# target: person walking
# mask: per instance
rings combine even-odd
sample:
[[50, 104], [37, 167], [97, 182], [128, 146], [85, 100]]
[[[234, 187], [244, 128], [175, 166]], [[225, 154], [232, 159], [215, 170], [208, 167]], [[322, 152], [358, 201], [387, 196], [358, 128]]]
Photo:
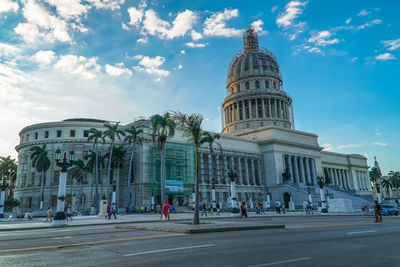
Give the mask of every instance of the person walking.
[[106, 214], [105, 219], [110, 219], [111, 213], [111, 207], [109, 202], [108, 202], [106, 207], [106, 211], [107, 215]]
[[221, 211], [219, 203], [217, 203], [216, 206], [217, 212], [217, 216], [220, 216]]
[[203, 210], [201, 216], [203, 216], [203, 214], [206, 218], [207, 216], [207, 205], [208, 204], [204, 203], [203, 202], [202, 209]]
[[281, 210], [282, 208], [282, 213], [285, 214], [286, 208], [285, 204], [283, 204]]
[[375, 201], [374, 210], [375, 222], [382, 222], [382, 217], [381, 212], [382, 208], [380, 204], [379, 205], [378, 201]]
[[51, 223], [52, 221], [52, 216], [53, 218], [52, 211], [51, 207], [48, 207], [47, 212], [46, 222], [48, 222], [49, 219], [50, 221]]
[[309, 200], [307, 205], [308, 213], [308, 214], [312, 214], [313, 216], [313, 209], [312, 205], [310, 201]]
[[240, 207], [241, 213], [240, 219], [241, 218], [243, 217], [248, 218], [247, 211], [246, 203], [244, 202], [242, 202]]
[[170, 205], [168, 202], [168, 200], [165, 200], [165, 202], [162, 207], [162, 222], [165, 223], [165, 221], [167, 218], [169, 223], [170, 222], [170, 218], [169, 211], [171, 206]]
[[262, 203], [260, 203], [260, 210], [261, 214], [260, 212], [261, 215], [265, 215], [265, 212], [264, 207]]
[[71, 206], [69, 205], [68, 204], [67, 209], [66, 218], [68, 223], [68, 219], [69, 219], [71, 223], [72, 221], [72, 217]]
[[111, 208], [111, 212], [109, 216], [109, 220], [111, 217], [112, 214], [116, 220], [117, 218], [116, 214], [117, 210], [116, 205], [115, 203], [112, 203]]

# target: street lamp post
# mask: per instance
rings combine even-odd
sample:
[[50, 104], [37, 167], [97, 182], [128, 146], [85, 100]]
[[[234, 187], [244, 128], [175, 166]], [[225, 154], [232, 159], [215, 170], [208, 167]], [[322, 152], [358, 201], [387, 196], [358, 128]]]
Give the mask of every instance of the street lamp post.
[[192, 196], [192, 201], [193, 211], [195, 207], [195, 190], [193, 187]]
[[64, 211], [64, 202], [66, 198], [65, 194], [66, 190], [66, 186], [67, 174], [68, 168], [71, 167], [75, 157], [74, 151], [70, 151], [69, 155], [69, 159], [67, 161], [66, 154], [65, 152], [62, 160], [61, 158], [61, 153], [60, 149], [56, 149], [55, 156], [56, 166], [60, 167], [60, 174], [59, 185], [57, 205], [57, 209], [53, 222], [53, 226], [65, 226], [66, 224], [66, 215]]
[[309, 201], [312, 205], [312, 196], [311, 192], [310, 187], [311, 184], [307, 183], [308, 195]]
[[228, 169], [227, 173], [229, 178], [230, 178], [231, 186], [231, 212], [233, 213], [237, 213], [236, 197], [235, 180], [236, 182], [237, 173], [236, 169], [234, 170], [233, 170], [228, 167]]
[[269, 210], [270, 206], [270, 196], [268, 187], [266, 187], [266, 193], [267, 207]]
[[152, 188], [152, 192], [151, 205], [151, 209], [153, 213], [154, 211], [154, 191]]
[[4, 217], [4, 212], [5, 196], [6, 198], [5, 194], [8, 187], [8, 185], [3, 177], [1, 188], [0, 199], [0, 218]]

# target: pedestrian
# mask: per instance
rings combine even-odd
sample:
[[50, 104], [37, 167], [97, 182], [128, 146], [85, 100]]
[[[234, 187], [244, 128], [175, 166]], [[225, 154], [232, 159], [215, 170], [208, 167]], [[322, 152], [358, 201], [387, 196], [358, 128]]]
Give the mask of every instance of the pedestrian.
[[308, 214], [312, 214], [313, 216], [313, 209], [312, 204], [309, 200], [308, 203], [307, 207], [308, 211]]
[[170, 205], [168, 202], [168, 200], [165, 200], [165, 202], [162, 207], [162, 222], [164, 223], [167, 218], [169, 223], [170, 220], [170, 218], [169, 211], [171, 206]]
[[210, 206], [210, 214], [212, 217], [214, 210], [212, 206]]
[[203, 203], [202, 208], [202, 212], [201, 216], [205, 215], [203, 216], [207, 217], [207, 207], [206, 203]]
[[261, 215], [265, 215], [265, 212], [264, 207], [262, 203], [260, 203], [260, 213]]
[[217, 210], [217, 216], [220, 216], [221, 211], [219, 203], [218, 202], [216, 206]]
[[286, 208], [284, 203], [282, 206], [282, 213], [285, 214]]
[[111, 208], [111, 213], [110, 211], [109, 220], [111, 217], [112, 214], [116, 220], [117, 218], [116, 214], [117, 210], [116, 205], [115, 203], [112, 203]]
[[144, 206], [142, 205], [140, 208], [141, 210], [142, 215], [144, 212]]
[[366, 214], [368, 217], [369, 213], [369, 210], [370, 206], [368, 204], [365, 206], [366, 210]]
[[110, 219], [111, 213], [111, 209], [110, 202], [108, 202], [106, 207], [106, 211], [107, 215], [106, 214], [105, 219]]
[[366, 215], [366, 208], [364, 204], [362, 207], [363, 215]]
[[70, 221], [71, 222], [72, 222], [72, 218], [71, 207], [70, 205], [67, 206], [67, 210], [66, 217], [68, 223], [68, 218]]
[[241, 213], [240, 219], [241, 218], [243, 217], [248, 218], [247, 211], [246, 203], [244, 202], [242, 202], [240, 207]]
[[52, 222], [52, 218], [53, 214], [52, 216], [52, 211], [51, 207], [48, 207], [47, 212], [47, 214], [46, 223], [49, 219], [50, 221], [51, 222]]
[[382, 208], [380, 204], [377, 202], [379, 201], [375, 201], [374, 209], [375, 221], [376, 222], [382, 222], [382, 216], [381, 212]]
[[261, 214], [260, 209], [260, 203], [257, 203], [256, 208], [256, 214]]

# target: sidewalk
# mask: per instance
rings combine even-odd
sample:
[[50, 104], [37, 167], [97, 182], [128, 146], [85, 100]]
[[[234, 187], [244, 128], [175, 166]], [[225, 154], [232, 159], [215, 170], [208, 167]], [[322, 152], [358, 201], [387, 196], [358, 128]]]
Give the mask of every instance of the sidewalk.
[[[103, 217], [95, 216], [78, 216], [72, 217], [73, 221], [68, 223], [67, 227], [77, 227], [84, 226], [121, 224], [144, 223], [160, 222], [160, 214], [122, 214], [117, 217], [117, 221], [113, 217], [109, 220], [107, 220]], [[34, 230], [35, 229], [47, 229], [56, 228], [49, 222], [45, 222], [45, 218], [36, 218], [30, 221], [22, 219], [19, 221], [15, 219], [11, 221], [5, 220], [0, 220], [0, 231]], [[249, 217], [279, 217], [302, 216], [331, 216], [335, 215], [346, 216], [359, 216], [363, 214], [358, 212], [354, 213], [336, 213], [322, 214], [318, 212], [314, 212], [314, 215], [306, 215], [305, 212], [288, 212], [285, 214], [277, 214], [274, 212], [268, 212], [264, 215], [260, 215], [253, 212], [249, 212]], [[171, 221], [189, 221], [193, 219], [193, 213], [171, 213]], [[230, 213], [221, 213], [220, 216], [215, 215], [204, 217], [200, 217], [201, 220], [207, 218], [207, 220], [219, 219], [236, 217], [240, 214], [231, 215]]]

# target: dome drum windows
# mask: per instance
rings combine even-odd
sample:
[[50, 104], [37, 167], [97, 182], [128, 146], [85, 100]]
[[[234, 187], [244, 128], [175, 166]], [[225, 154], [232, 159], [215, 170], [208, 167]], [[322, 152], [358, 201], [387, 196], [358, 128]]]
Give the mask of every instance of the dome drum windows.
[[260, 87], [260, 85], [259, 81], [255, 81], [255, 89], [259, 89]]
[[246, 82], [245, 85], [246, 90], [249, 90], [250, 89], [250, 85], [249, 82]]
[[254, 70], [258, 69], [258, 62], [256, 54], [253, 54], [252, 57], [253, 64], [253, 68]]
[[249, 55], [246, 55], [245, 60], [244, 70], [246, 71], [249, 70]]

